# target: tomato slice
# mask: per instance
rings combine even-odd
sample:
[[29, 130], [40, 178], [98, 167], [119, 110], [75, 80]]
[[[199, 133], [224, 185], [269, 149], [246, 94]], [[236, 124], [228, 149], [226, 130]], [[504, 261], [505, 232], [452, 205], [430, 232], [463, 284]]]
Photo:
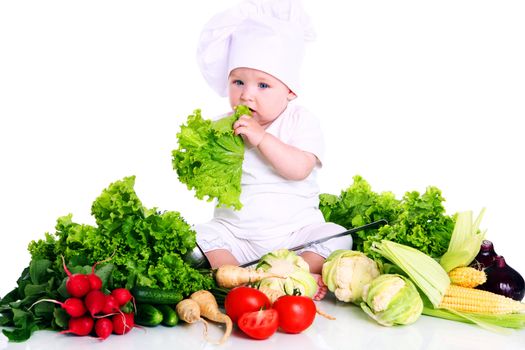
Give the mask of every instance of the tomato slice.
[[237, 324], [242, 331], [246, 334], [252, 338], [262, 340], [268, 338], [275, 333], [279, 325], [278, 314], [276, 310], [272, 309], [265, 310], [261, 310], [253, 312], [244, 313], [239, 319]]

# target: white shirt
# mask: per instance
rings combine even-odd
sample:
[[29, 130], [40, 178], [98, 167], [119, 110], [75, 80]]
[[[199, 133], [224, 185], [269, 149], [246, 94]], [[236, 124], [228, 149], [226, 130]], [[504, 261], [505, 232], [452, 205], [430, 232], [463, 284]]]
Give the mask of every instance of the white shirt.
[[321, 167], [324, 154], [324, 141], [319, 122], [316, 117], [304, 108], [290, 104], [287, 108], [265, 131], [275, 136], [285, 143], [315, 155], [318, 161], [312, 172], [306, 179], [298, 181], [288, 180], [278, 174], [260, 153], [256, 147], [245, 148], [244, 158], [242, 167], [241, 190], [240, 200], [243, 206], [240, 211], [225, 207], [217, 207], [214, 212], [214, 220], [224, 224], [236, 237], [253, 240], [263, 240], [287, 235], [309, 224], [325, 222], [323, 215], [318, 208], [319, 200], [319, 189], [316, 179], [318, 169]]

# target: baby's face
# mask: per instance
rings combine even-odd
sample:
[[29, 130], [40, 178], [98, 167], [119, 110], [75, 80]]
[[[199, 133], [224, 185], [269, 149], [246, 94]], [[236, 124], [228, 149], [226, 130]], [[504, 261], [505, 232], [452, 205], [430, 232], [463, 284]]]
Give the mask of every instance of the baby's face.
[[284, 110], [287, 106], [289, 101], [297, 97], [286, 85], [276, 78], [269, 74], [255, 69], [241, 67], [232, 70], [229, 77], [228, 88], [229, 98], [232, 109], [236, 106], [241, 104], [245, 105], [251, 109], [253, 118], [261, 125], [265, 127], [275, 120]]

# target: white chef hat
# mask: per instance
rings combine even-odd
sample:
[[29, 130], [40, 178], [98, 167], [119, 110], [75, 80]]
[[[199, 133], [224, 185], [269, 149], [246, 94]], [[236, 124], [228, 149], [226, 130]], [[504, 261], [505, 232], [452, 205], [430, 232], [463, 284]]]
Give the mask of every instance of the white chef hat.
[[301, 0], [246, 0], [236, 6], [216, 15], [209, 20], [202, 31], [198, 45], [197, 54], [197, 61], [203, 75], [210, 86], [221, 96], [227, 96], [228, 74], [234, 69], [240, 67], [252, 68], [266, 72], [283, 82], [291, 90], [297, 94], [300, 89], [300, 72], [305, 43], [314, 39], [315, 34], [309, 19], [302, 7]]

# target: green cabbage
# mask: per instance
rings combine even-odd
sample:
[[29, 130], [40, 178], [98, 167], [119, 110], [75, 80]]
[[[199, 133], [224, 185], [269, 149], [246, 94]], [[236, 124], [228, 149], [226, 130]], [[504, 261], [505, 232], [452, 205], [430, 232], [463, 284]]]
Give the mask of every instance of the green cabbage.
[[235, 112], [231, 115], [215, 121], [203, 119], [200, 110], [195, 110], [193, 115], [188, 116], [186, 124], [181, 126], [180, 131], [177, 135], [178, 143], [178, 149], [172, 151], [172, 164], [178, 175], [179, 180], [186, 185], [189, 190], [195, 189], [195, 196], [200, 199], [206, 197], [210, 201], [216, 198], [219, 205], [231, 206], [238, 210], [243, 206], [240, 201], [242, 166], [244, 155], [244, 143], [240, 135], [234, 135], [232, 125], [241, 115], [252, 115], [248, 107], [240, 105], [236, 107]]
[[372, 318], [382, 325], [386, 326], [401, 325], [405, 325], [413, 323], [419, 318], [423, 310], [423, 302], [414, 284], [407, 278], [401, 275], [393, 274], [383, 274], [376, 278], [363, 289], [363, 301], [360, 305], [363, 310]]
[[334, 293], [336, 298], [341, 301], [348, 302], [357, 302], [361, 300], [363, 287], [375, 278], [380, 274], [379, 269], [376, 262], [361, 252], [343, 249], [332, 252], [323, 265], [322, 272], [323, 281], [330, 291]]
[[276, 290], [280, 290], [289, 295], [304, 295], [310, 297], [314, 296], [318, 288], [317, 282], [313, 276], [309, 271], [309, 265], [302, 257], [286, 249], [281, 249], [268, 253], [261, 257], [261, 258], [255, 269], [275, 273], [285, 278], [272, 277], [270, 278], [265, 278], [258, 283], [258, 287], [268, 287]]

